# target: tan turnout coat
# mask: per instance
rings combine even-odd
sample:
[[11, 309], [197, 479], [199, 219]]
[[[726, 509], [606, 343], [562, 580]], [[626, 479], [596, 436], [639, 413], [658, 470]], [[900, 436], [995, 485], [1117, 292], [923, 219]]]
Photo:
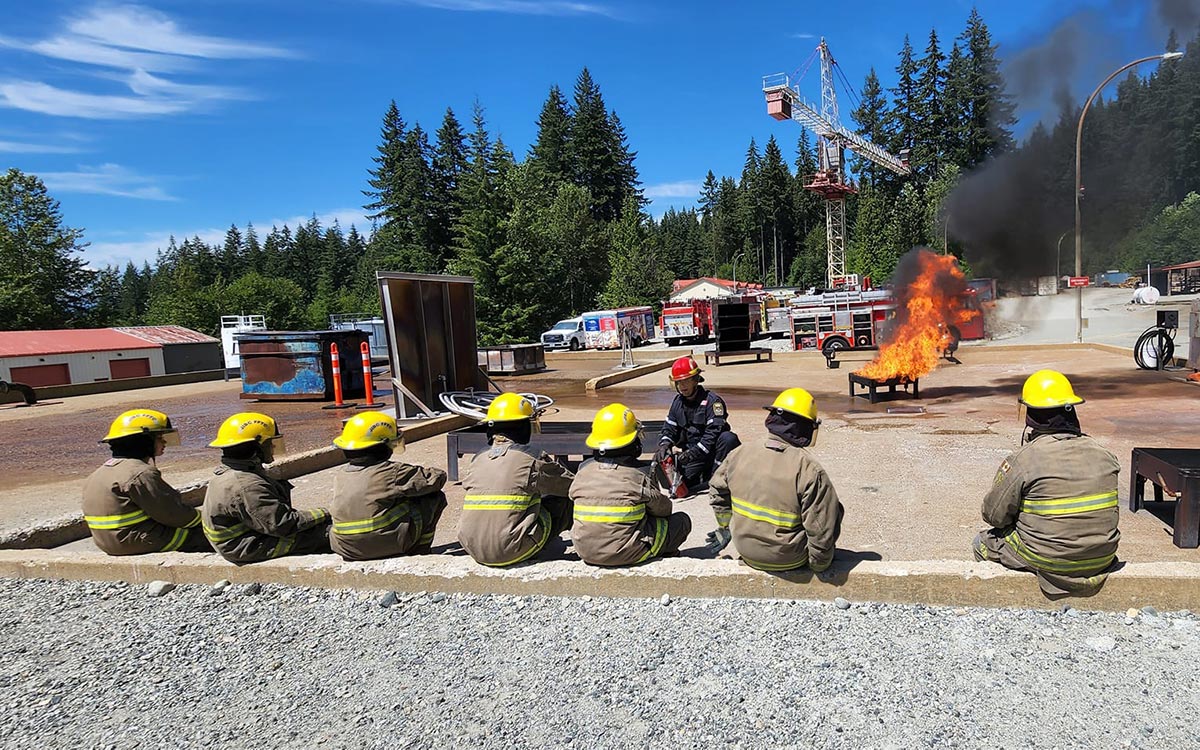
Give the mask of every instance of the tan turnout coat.
[[671, 501], [664, 496], [646, 470], [626, 459], [598, 458], [584, 462], [571, 485], [570, 496], [574, 504], [572, 537], [576, 553], [587, 563], [603, 566], [618, 566], [638, 564], [658, 556], [667, 538], [669, 517], [672, 511]]
[[327, 522], [328, 514], [323, 509], [297, 510], [291, 506], [291, 483], [270, 477], [258, 460], [223, 459], [208, 484], [202, 511], [204, 534], [226, 560], [237, 563], [255, 562], [285, 556], [294, 549], [297, 534]]
[[106, 462], [89, 476], [83, 488], [83, 514], [96, 545], [109, 555], [126, 555], [178, 550], [192, 535], [200, 533], [200, 511], [184, 503], [180, 493], [163, 479], [157, 467], [151, 462], [133, 458], [113, 458]]
[[528, 445], [515, 443], [502, 436], [495, 436], [491, 448], [473, 457], [463, 481], [465, 493], [463, 514], [460, 522], [459, 541], [472, 558], [485, 565], [504, 566], [519, 563], [538, 553], [547, 543], [552, 527], [550, 513], [539, 504], [542, 496], [567, 496], [572, 475], [557, 463], [538, 456]]
[[787, 570], [807, 565], [818, 571], [826, 569], [832, 561], [843, 511], [835, 489], [826, 472], [805, 448], [793, 446], [773, 435], [760, 442], [741, 446], [733, 451], [720, 466], [710, 483], [710, 500], [719, 525], [730, 527], [733, 543], [743, 561], [752, 568], [773, 571]]
[[333, 551], [350, 560], [375, 559], [403, 554], [419, 543], [428, 544], [435, 530], [423, 528], [424, 522], [420, 509], [414, 500], [440, 491], [446, 482], [446, 473], [436, 468], [427, 468], [390, 460], [370, 461], [351, 460], [336, 474], [334, 499], [330, 508], [333, 523], [330, 541]]
[[983, 502], [982, 517], [1003, 541], [1001, 556], [1017, 563], [1009, 567], [1025, 567], [1036, 571], [1042, 579], [1085, 579], [1108, 568], [1114, 562], [1120, 538], [1118, 527], [1118, 483], [1119, 463], [1114, 455], [1089, 436], [1060, 433], [1037, 436], [1003, 461]]

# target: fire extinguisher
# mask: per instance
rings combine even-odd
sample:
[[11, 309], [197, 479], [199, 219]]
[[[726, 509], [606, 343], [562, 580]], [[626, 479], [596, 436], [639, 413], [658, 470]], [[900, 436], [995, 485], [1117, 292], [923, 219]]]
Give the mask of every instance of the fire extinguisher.
[[661, 483], [666, 491], [667, 496], [676, 499], [684, 498], [689, 494], [682, 474], [678, 469], [674, 454], [666, 456], [660, 464], [662, 479]]

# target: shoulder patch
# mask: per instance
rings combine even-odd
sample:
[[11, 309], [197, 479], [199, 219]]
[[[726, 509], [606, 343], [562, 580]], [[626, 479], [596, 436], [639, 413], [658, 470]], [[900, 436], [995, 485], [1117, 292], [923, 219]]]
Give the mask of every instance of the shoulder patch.
[[715, 400], [712, 406], [712, 411], [715, 416], [722, 417], [726, 415], [726, 409], [723, 401], [719, 400]]
[[994, 484], [999, 484], [1003, 482], [1008, 472], [1011, 471], [1011, 465], [1006, 458], [1001, 464], [994, 478]]
[[120, 458], [111, 458], [102, 465], [107, 466], [116, 466], [124, 460]]

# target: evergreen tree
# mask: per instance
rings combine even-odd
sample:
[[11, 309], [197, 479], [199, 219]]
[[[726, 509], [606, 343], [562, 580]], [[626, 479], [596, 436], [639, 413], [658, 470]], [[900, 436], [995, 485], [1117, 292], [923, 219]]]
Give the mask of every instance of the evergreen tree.
[[1015, 104], [1007, 94], [995, 46], [991, 41], [990, 33], [977, 9], [973, 8], [967, 22], [967, 27], [960, 38], [967, 58], [965, 90], [967, 94], [963, 115], [963, 133], [964, 167], [969, 168], [1012, 150], [1014, 143], [1012, 128], [1016, 123]]
[[765, 147], [759, 174], [759, 185], [763, 206], [764, 232], [764, 244], [770, 251], [769, 261], [764, 268], [766, 278], [775, 283], [783, 283], [793, 253], [794, 218], [792, 195], [793, 179], [773, 134]]
[[[886, 128], [890, 118], [888, 106], [875, 70], [871, 68], [865, 78], [858, 107], [853, 111], [852, 116], [857, 126], [855, 131], [871, 142], [885, 148], [891, 144], [892, 139]], [[854, 156], [854, 170], [860, 177], [860, 183], [879, 187], [894, 181], [892, 172], [862, 157]], [[803, 133], [804, 142], [798, 147], [798, 154], [811, 154], [811, 148], [808, 142], [807, 133]]]
[[221, 278], [228, 280], [235, 278], [245, 269], [245, 248], [241, 234], [235, 225], [231, 224], [229, 230], [227, 230], [219, 261]]
[[718, 182], [712, 170], [708, 170], [702, 187], [699, 201], [702, 218], [706, 220], [711, 219], [715, 210], [718, 194]]
[[970, 92], [970, 76], [969, 59], [963, 55], [957, 40], [953, 45], [946, 66], [946, 78], [943, 90], [941, 106], [944, 123], [941, 148], [944, 159], [960, 167], [967, 167], [970, 157], [966, 151], [965, 138]]
[[627, 149], [623, 127], [615, 113], [607, 110], [600, 90], [587, 68], [583, 68], [575, 84], [573, 113], [571, 117], [568, 141], [571, 165], [575, 182], [588, 191], [594, 201], [593, 214], [599, 221], [610, 221], [618, 218], [628, 196], [637, 196], [637, 177], [633, 162], [635, 155]]
[[528, 162], [542, 181], [549, 185], [556, 185], [560, 182], [572, 179], [574, 173], [569, 139], [571, 130], [571, 116], [566, 99], [557, 85], [552, 85], [537, 121], [537, 136], [529, 151]]
[[80, 324], [86, 315], [87, 297], [93, 274], [77, 255], [86, 245], [82, 241], [82, 231], [64, 226], [58, 202], [51, 197], [40, 179], [11, 167], [0, 178], [0, 329], [11, 330], [68, 327]]
[[436, 143], [431, 164], [431, 182], [430, 189], [431, 217], [430, 238], [439, 271], [446, 268], [453, 254], [454, 238], [453, 229], [458, 222], [461, 212], [458, 190], [458, 184], [467, 168], [465, 138], [460, 125], [452, 110], [447, 108], [442, 125], [436, 133]]
[[611, 273], [601, 298], [602, 305], [608, 308], [656, 304], [667, 296], [670, 291], [673, 275], [659, 260], [658, 253], [646, 225], [647, 218], [638, 205], [636, 197], [628, 196], [621, 219], [608, 227], [611, 237], [610, 265]]
[[368, 181], [370, 189], [363, 194], [372, 199], [363, 207], [370, 212], [369, 217], [388, 221], [400, 218], [398, 214], [403, 188], [401, 176], [406, 150], [407, 127], [393, 99], [385, 114], [381, 131], [381, 142], [377, 147], [378, 154], [372, 159], [376, 166], [368, 172], [372, 176]]
[[919, 73], [916, 82], [916, 95], [917, 115], [914, 122], [914, 135], [912, 146], [911, 163], [914, 171], [926, 179], [932, 179], [938, 174], [942, 157], [947, 124], [944, 108], [945, 85], [947, 72], [944, 67], [945, 57], [941, 51], [936, 31], [931, 29], [925, 55], [919, 62]]
[[913, 50], [908, 36], [906, 34], [896, 70], [898, 78], [896, 86], [890, 90], [893, 96], [892, 107], [888, 115], [887, 131], [891, 137], [890, 149], [894, 154], [913, 146], [916, 134], [917, 120], [921, 114], [917, 81], [918, 69], [913, 57]]

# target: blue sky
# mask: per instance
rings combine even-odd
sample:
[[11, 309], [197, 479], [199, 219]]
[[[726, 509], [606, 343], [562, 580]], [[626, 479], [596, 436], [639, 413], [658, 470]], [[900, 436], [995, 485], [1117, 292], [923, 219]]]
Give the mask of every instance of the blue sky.
[[[872, 65], [889, 86], [904, 33], [923, 51], [930, 27], [936, 27], [946, 47], [961, 30], [973, 3], [968, 0], [929, 0], [925, 2], [632, 2], [625, 0], [149, 0], [139, 3], [0, 0], [0, 165], [40, 175], [61, 204], [67, 225], [83, 228], [91, 246], [84, 255], [93, 265], [150, 259], [170, 234], [219, 241], [228, 225], [253, 222], [262, 237], [273, 224], [295, 224], [310, 216], [365, 228], [362, 196], [386, 105], [394, 98], [404, 118], [435, 131], [448, 105], [467, 126], [476, 97], [485, 108], [490, 129], [522, 156], [534, 136], [536, 117], [551, 83], [569, 91], [581, 67], [588, 66], [627, 130], [653, 214], [692, 203], [706, 171], [737, 175], [751, 135], [762, 144], [774, 133], [790, 161], [800, 126], [767, 118], [760, 89], [762, 75], [797, 70], [823, 34], [855, 88]], [[1123, 0], [1060, 3], [981, 0], [977, 4], [1005, 57], [1036, 46], [1067, 17], [1083, 50], [1067, 79], [1084, 78], [1130, 53], [1149, 54], [1161, 49], [1162, 25], [1145, 3]], [[1037, 118], [1045, 92], [1028, 94], [1024, 123]], [[810, 99], [820, 96], [815, 68], [801, 86]], [[842, 100], [843, 121], [849, 125], [850, 102]]]

